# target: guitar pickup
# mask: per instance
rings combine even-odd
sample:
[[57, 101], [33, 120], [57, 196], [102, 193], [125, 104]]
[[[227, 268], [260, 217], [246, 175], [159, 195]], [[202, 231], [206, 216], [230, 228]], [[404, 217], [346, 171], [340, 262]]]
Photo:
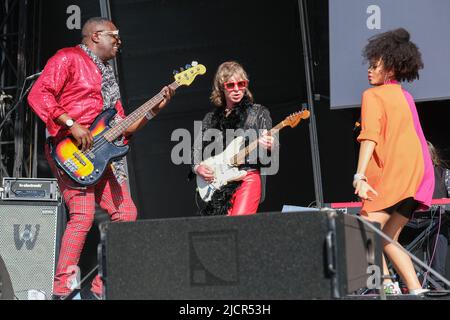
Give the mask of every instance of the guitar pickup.
[[74, 157], [84, 166], [86, 166], [87, 163], [83, 160], [79, 154], [75, 152], [74, 154], [73, 152]]
[[64, 162], [64, 166], [71, 172], [73, 173], [77, 171], [78, 169], [77, 165], [76, 164], [72, 159], [69, 159]]

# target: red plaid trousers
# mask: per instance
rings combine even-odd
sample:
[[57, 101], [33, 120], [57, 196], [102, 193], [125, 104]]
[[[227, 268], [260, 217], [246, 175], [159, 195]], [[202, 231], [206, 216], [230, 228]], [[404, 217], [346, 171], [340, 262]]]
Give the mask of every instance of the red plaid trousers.
[[[57, 295], [68, 295], [71, 291], [71, 280], [74, 276], [74, 267], [78, 265], [80, 257], [87, 235], [94, 221], [95, 207], [95, 202], [109, 214], [113, 222], [128, 221], [135, 221], [137, 217], [137, 210], [130, 195], [126, 181], [119, 184], [110, 167], [105, 173], [102, 179], [96, 185], [80, 189], [60, 169], [56, 168], [54, 161], [49, 155], [49, 149], [46, 145], [46, 156], [52, 170], [58, 181], [59, 187], [69, 211], [70, 218], [68, 222], [62, 239], [59, 257], [55, 274], [53, 293]], [[92, 282], [92, 291], [99, 295], [102, 295], [102, 282], [98, 274]]]

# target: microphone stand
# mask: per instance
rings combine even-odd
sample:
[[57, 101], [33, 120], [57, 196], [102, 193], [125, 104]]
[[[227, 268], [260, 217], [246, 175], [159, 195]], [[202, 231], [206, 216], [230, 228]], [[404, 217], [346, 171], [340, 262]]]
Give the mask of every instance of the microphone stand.
[[[17, 101], [11, 109], [6, 113], [4, 118], [2, 122], [0, 124], [0, 132], [9, 117], [22, 101], [23, 99], [28, 93], [31, 90], [32, 86], [37, 79], [41, 72], [40, 72], [36, 74], [28, 77], [24, 80], [21, 90], [21, 92]], [[32, 80], [28, 87], [24, 93], [25, 84], [26, 84], [28, 80]]]

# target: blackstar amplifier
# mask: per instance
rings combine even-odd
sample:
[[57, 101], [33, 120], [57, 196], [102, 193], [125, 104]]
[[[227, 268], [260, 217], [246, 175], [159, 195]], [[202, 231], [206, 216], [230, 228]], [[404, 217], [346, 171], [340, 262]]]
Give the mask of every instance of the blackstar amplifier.
[[26, 200], [41, 201], [59, 201], [59, 191], [56, 179], [50, 178], [11, 178], [7, 177], [3, 179], [3, 191], [1, 197], [2, 200], [18, 200], [22, 201]]

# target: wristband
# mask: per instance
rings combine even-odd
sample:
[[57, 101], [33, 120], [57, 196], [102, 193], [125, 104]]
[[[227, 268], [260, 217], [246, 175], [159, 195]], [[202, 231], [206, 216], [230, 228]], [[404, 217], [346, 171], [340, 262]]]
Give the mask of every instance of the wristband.
[[367, 177], [363, 174], [356, 173], [355, 175], [354, 173], [353, 180], [353, 187], [357, 187], [356, 186], [357, 181], [362, 180], [366, 182], [368, 182], [368, 181]]
[[353, 178], [354, 182], [356, 180], [363, 180], [367, 182], [368, 181], [367, 177], [363, 174], [355, 173], [357, 174], [354, 174]]

